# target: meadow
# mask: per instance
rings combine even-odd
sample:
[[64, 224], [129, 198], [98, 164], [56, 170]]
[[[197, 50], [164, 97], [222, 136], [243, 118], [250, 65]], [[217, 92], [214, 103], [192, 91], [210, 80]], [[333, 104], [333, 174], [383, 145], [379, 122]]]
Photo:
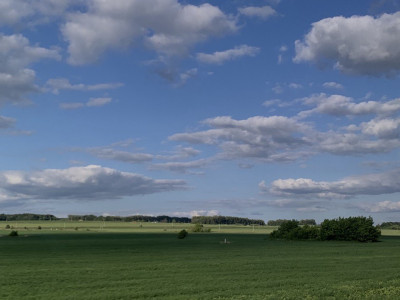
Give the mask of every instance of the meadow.
[[[177, 232], [183, 228], [190, 229], [191, 224], [170, 224], [103, 222], [79, 222], [48, 221], [44, 222], [0, 222], [0, 299], [400, 299], [400, 236], [397, 231], [385, 231], [379, 243], [299, 241], [283, 241], [269, 240], [267, 233], [275, 229], [267, 226], [205, 226], [213, 228], [211, 233], [189, 233], [188, 237], [182, 240], [177, 239]], [[8, 237], [9, 230], [4, 230], [6, 223], [18, 230], [19, 237]]]

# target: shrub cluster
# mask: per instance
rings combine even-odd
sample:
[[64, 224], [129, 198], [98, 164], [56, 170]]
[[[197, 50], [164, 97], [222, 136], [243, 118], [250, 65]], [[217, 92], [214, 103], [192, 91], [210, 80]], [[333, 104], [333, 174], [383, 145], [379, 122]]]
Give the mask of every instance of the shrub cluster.
[[320, 237], [321, 240], [342, 240], [349, 241], [372, 242], [376, 242], [381, 234], [380, 230], [373, 226], [373, 221], [371, 217], [368, 218], [364, 217], [351, 217], [347, 218], [341, 218], [330, 220], [326, 220], [321, 224]]
[[179, 238], [177, 239], [184, 239], [188, 234], [188, 232], [184, 229], [179, 232], [177, 237]]
[[279, 228], [270, 234], [270, 238], [275, 239], [300, 240], [339, 240], [348, 241], [371, 242], [376, 242], [380, 236], [381, 233], [379, 229], [373, 226], [373, 221], [371, 217], [368, 218], [364, 217], [351, 217], [347, 218], [341, 218], [329, 220], [326, 218], [319, 228], [317, 227], [306, 225], [300, 227], [298, 220], [288, 220], [282, 223]]
[[201, 224], [195, 224], [191, 229], [192, 232], [211, 232], [211, 228], [203, 228], [205, 227]]
[[18, 232], [13, 230], [9, 233], [9, 236], [18, 236]]
[[281, 224], [279, 228], [271, 233], [270, 236], [273, 239], [280, 239], [297, 240], [301, 240], [318, 239], [319, 235], [319, 229], [315, 227], [307, 225], [300, 227], [299, 225], [299, 221], [295, 220], [287, 220]]

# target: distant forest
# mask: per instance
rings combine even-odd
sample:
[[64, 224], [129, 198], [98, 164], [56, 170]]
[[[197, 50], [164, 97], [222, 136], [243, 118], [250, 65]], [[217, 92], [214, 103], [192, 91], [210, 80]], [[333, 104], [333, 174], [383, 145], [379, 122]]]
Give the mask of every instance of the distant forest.
[[50, 214], [39, 214], [25, 213], [23, 214], [0, 214], [0, 221], [17, 221], [40, 220], [58, 220], [81, 221], [109, 221], [132, 222], [143, 222], [182, 223], [190, 223], [213, 224], [231, 224], [254, 225], [265, 225], [264, 220], [256, 220], [245, 218], [225, 216], [218, 216], [208, 217], [202, 216], [190, 218], [184, 217], [172, 217], [164, 215], [158, 216], [153, 216], [137, 215], [124, 217], [118, 216], [107, 216], [85, 215], [70, 215], [66, 218], [59, 218]]
[[[70, 215], [66, 218], [59, 218], [50, 214], [42, 214], [25, 213], [21, 214], [0, 214], [0, 221], [38, 221], [42, 220], [45, 221], [58, 220], [81, 221], [109, 221], [132, 222], [149, 222], [174, 223], [213, 224], [211, 225], [220, 224], [262, 225], [266, 225], [264, 221], [257, 219], [252, 219], [229, 216], [195, 216], [191, 218], [185, 217], [172, 217], [164, 215], [158, 216], [135, 215], [126, 217], [116, 216], [98, 216], [90, 214], [91, 215]], [[395, 229], [400, 230], [400, 222], [384, 222], [377, 226], [382, 229]], [[289, 220], [283, 219], [279, 219], [275, 220], [268, 220], [267, 225], [272, 226], [279, 226], [283, 223]], [[298, 221], [300, 225], [318, 225], [314, 219], [305, 219]]]

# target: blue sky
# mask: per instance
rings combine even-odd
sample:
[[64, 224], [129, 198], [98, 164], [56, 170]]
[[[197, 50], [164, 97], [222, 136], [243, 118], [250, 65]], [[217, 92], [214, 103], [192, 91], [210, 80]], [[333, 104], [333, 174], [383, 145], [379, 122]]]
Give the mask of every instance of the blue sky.
[[328, 218], [364, 215], [373, 217], [376, 222], [398, 221], [400, 184], [400, 106], [399, 83], [400, 59], [400, 6], [397, 1], [245, 0], [224, 1], [130, 0], [103, 1], [63, 0], [3, 0], [0, 5], [0, 210], [5, 213], [36, 212], [65, 216], [69, 214], [126, 215], [134, 214], [187, 216], [200, 215], [231, 215], [268, 220], [282, 218], [314, 218], [319, 221]]

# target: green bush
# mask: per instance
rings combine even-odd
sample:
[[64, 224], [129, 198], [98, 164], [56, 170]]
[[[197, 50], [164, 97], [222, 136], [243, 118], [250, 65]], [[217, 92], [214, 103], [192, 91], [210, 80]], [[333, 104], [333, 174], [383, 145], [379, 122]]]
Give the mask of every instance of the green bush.
[[320, 236], [321, 240], [341, 240], [348, 241], [371, 242], [376, 242], [381, 234], [380, 230], [373, 225], [373, 221], [371, 217], [368, 218], [364, 217], [351, 217], [347, 218], [341, 218], [329, 220], [324, 220], [321, 226]]
[[337, 240], [348, 241], [371, 242], [376, 242], [381, 234], [380, 230], [377, 227], [373, 226], [373, 221], [371, 217], [368, 218], [364, 217], [351, 217], [347, 218], [341, 218], [329, 220], [327, 219], [322, 223], [320, 228], [312, 226], [306, 225], [302, 227], [299, 226], [299, 222], [295, 220], [289, 220], [282, 222], [279, 228], [270, 234], [270, 238], [275, 239], [302, 240], [306, 240], [310, 239], [315, 240]]
[[5, 227], [5, 229], [10, 229], [11, 227], [8, 223]]
[[184, 229], [182, 230], [178, 233], [178, 239], [184, 239], [188, 234], [188, 232]]
[[13, 230], [9, 233], [9, 236], [18, 236], [18, 232]]
[[201, 224], [196, 224], [191, 228], [191, 232], [211, 232], [211, 228], [203, 228], [205, 227]]

